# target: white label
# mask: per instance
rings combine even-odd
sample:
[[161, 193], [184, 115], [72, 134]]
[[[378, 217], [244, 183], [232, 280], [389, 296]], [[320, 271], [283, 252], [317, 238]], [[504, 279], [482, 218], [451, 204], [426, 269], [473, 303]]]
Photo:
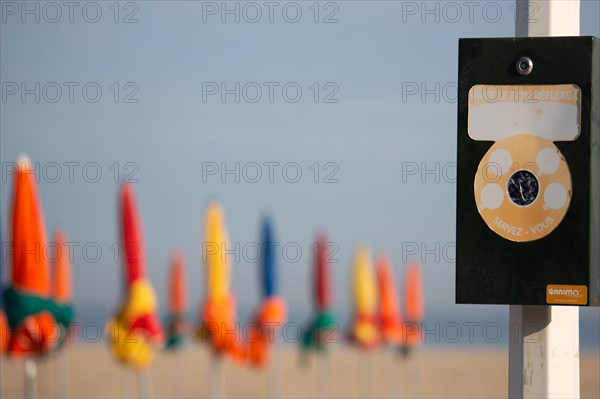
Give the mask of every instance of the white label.
[[577, 85], [569, 84], [560, 85], [530, 85], [526, 86], [512, 85], [475, 85], [469, 91], [468, 133], [473, 140], [497, 141], [511, 136], [523, 134], [533, 135], [552, 141], [573, 141], [580, 135], [580, 126], [581, 90]]

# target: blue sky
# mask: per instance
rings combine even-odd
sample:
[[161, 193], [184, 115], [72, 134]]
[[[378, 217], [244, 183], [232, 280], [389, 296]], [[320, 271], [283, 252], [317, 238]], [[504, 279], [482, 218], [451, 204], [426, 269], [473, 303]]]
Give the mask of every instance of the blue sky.
[[[221, 14], [224, 2], [160, 1], [119, 3], [118, 16], [113, 2], [77, 2], [73, 11], [59, 4], [60, 16], [48, 2], [38, 2], [39, 15], [23, 13], [21, 2], [2, 2], [0, 67], [3, 95], [0, 112], [0, 157], [3, 164], [0, 197], [3, 237], [6, 237], [11, 181], [7, 167], [24, 151], [43, 169], [39, 186], [49, 232], [61, 225], [78, 245], [73, 258], [75, 303], [82, 318], [96, 318], [113, 311], [120, 294], [120, 263], [114, 260], [114, 243], [118, 240], [115, 175], [133, 174], [145, 231], [149, 273], [164, 310], [168, 256], [174, 248], [185, 253], [191, 286], [191, 301], [194, 313], [203, 293], [203, 270], [200, 257], [204, 206], [210, 198], [223, 202], [231, 240], [240, 244], [240, 261], [233, 260], [232, 287], [238, 298], [242, 315], [252, 311], [259, 301], [258, 265], [241, 252], [258, 239], [261, 215], [272, 215], [281, 247], [303, 250], [299, 257], [290, 252], [281, 262], [281, 290], [288, 300], [294, 320], [303, 321], [310, 315], [311, 241], [317, 231], [326, 231], [338, 250], [333, 267], [336, 308], [346, 318], [350, 310], [349, 273], [353, 248], [360, 240], [371, 244], [374, 252], [390, 254], [399, 284], [404, 259], [423, 257], [428, 320], [507, 320], [507, 306], [454, 306], [453, 246], [455, 225], [456, 106], [455, 102], [458, 38], [514, 36], [514, 2], [477, 2], [471, 11], [464, 3], [379, 1], [276, 2], [269, 22], [269, 9], [261, 2], [251, 4], [228, 2], [228, 7], [240, 7], [239, 24], [233, 14]], [[582, 1], [581, 34], [600, 36], [598, 1]], [[234, 175], [205, 175], [209, 164], [232, 169], [239, 163], [239, 183]], [[207, 87], [234, 88], [239, 81], [239, 103], [234, 95], [206, 94]], [[584, 310], [581, 318], [597, 322], [598, 310]], [[407, 88], [433, 90], [427, 95], [407, 95]], [[31, 93], [21, 97], [23, 87], [35, 90], [38, 81], [40, 101]], [[253, 184], [257, 163], [261, 168], [262, 177]], [[248, 21], [255, 17], [256, 4], [263, 15], [254, 23]], [[97, 247], [103, 251], [97, 262], [91, 262]], [[268, 179], [268, 165], [274, 165], [273, 182]], [[292, 183], [298, 169], [303, 173], [298, 182]], [[303, 94], [293, 103], [298, 86]], [[263, 93], [255, 103], [257, 85]], [[94, 103], [98, 86], [103, 94]], [[75, 168], [71, 182], [68, 164]], [[274, 87], [272, 103], [267, 88]]]

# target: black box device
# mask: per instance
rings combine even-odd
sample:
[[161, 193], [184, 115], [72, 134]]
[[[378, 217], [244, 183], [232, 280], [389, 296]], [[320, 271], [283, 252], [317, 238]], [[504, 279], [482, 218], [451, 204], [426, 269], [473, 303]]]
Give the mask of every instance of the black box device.
[[600, 306], [600, 60], [599, 39], [591, 37], [543, 37], [536, 38], [460, 39], [459, 44], [456, 278], [456, 302], [476, 304], [572, 305]]

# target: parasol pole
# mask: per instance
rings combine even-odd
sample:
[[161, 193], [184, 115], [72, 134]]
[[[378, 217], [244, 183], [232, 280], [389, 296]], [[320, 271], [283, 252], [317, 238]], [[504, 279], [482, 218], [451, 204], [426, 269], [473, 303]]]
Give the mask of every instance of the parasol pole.
[[32, 399], [36, 397], [36, 390], [37, 364], [37, 360], [32, 358], [26, 358], [24, 361], [24, 397], [27, 399]]
[[215, 399], [219, 399], [224, 398], [224, 375], [223, 371], [224, 363], [224, 356], [214, 351], [211, 351], [210, 362], [209, 366], [210, 374], [209, 382], [210, 394], [210, 398]]
[[0, 399], [4, 399], [5, 397], [4, 388], [5, 390], [5, 379], [3, 370], [5, 366], [4, 364], [5, 362], [4, 358], [0, 354]]
[[61, 398], [67, 398], [70, 396], [68, 387], [69, 385], [68, 370], [69, 366], [69, 359], [68, 352], [65, 351], [60, 353], [58, 351], [53, 353], [54, 373], [55, 387], [55, 391], [56, 397]]
[[394, 398], [398, 397], [398, 386], [397, 382], [399, 378], [399, 374], [397, 364], [394, 360], [394, 349], [392, 345], [386, 344], [382, 347], [383, 362], [385, 379], [386, 393], [387, 398]]
[[283, 398], [283, 377], [281, 355], [281, 349], [277, 337], [275, 336], [273, 344], [273, 348], [272, 357], [271, 361], [268, 367], [267, 375], [268, 395], [271, 398]]
[[175, 352], [175, 374], [175, 393], [177, 398], [182, 398], [188, 396], [188, 392], [189, 380], [187, 377], [188, 375], [186, 351], [182, 348], [178, 348]]
[[317, 354], [316, 362], [317, 366], [317, 378], [318, 394], [319, 398], [333, 398], [333, 388], [334, 384], [332, 357], [331, 353], [328, 351], [324, 351]]
[[152, 398], [152, 376], [151, 369], [149, 368], [145, 370], [139, 370], [136, 372], [138, 397], [141, 399], [148, 399]]
[[371, 396], [371, 388], [370, 383], [372, 380], [372, 358], [369, 353], [367, 353], [359, 347], [357, 350], [357, 357], [358, 391], [359, 397], [367, 398]]

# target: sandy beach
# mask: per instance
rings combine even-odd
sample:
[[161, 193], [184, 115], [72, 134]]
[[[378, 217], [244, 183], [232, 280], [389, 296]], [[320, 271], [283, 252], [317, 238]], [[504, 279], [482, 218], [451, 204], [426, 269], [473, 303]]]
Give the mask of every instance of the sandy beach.
[[[385, 355], [383, 349], [367, 354], [348, 348], [339, 348], [331, 352], [330, 361], [333, 367], [333, 396], [341, 398], [364, 397], [428, 397], [451, 398], [499, 398], [507, 396], [508, 366], [508, 355], [506, 351], [473, 348], [421, 349], [407, 360]], [[75, 398], [136, 397], [136, 374], [123, 368], [113, 359], [105, 345], [72, 345], [56, 359], [49, 358], [39, 362], [37, 395], [42, 398], [57, 397], [61, 389], [56, 391], [55, 381], [66, 376], [53, 373], [57, 365], [68, 369], [68, 396]], [[210, 354], [206, 348], [193, 344], [182, 353], [158, 353], [151, 371], [152, 390], [155, 397], [208, 397]], [[281, 348], [281, 363], [282, 387], [285, 398], [319, 397], [318, 369], [327, 371], [327, 360], [322, 360], [320, 366], [314, 356], [304, 366], [298, 349], [290, 346]], [[224, 367], [225, 397], [248, 398], [269, 397], [268, 372], [255, 370], [226, 361]], [[600, 398], [600, 353], [592, 352], [581, 355], [581, 398]], [[23, 397], [23, 360], [2, 358], [2, 397], [11, 398]], [[322, 383], [322, 392], [328, 388]]]

